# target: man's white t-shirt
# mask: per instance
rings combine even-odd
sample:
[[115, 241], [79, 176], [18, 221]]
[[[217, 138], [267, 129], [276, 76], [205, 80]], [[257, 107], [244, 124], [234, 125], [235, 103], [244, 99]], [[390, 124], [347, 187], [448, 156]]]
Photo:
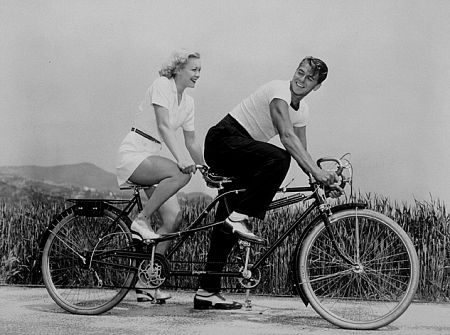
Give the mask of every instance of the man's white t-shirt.
[[156, 117], [153, 105], [154, 104], [164, 107], [168, 110], [169, 116], [169, 123], [172, 129], [176, 130], [181, 127], [186, 131], [194, 131], [194, 99], [183, 91], [180, 105], [178, 105], [177, 91], [174, 79], [169, 79], [163, 76], [161, 76], [153, 82], [147, 91], [143, 100], [139, 106], [133, 125], [133, 126], [157, 139], [161, 142], [163, 142], [157, 126]]
[[291, 100], [290, 81], [274, 80], [262, 86], [256, 91], [246, 98], [231, 111], [230, 115], [240, 123], [247, 131], [253, 139], [266, 142], [278, 134], [278, 130], [274, 127], [270, 113], [270, 102], [275, 98], [285, 100], [289, 107], [289, 113], [291, 121], [294, 127], [301, 127], [306, 126], [309, 115], [309, 109], [307, 104], [302, 100], [298, 112], [290, 106]]

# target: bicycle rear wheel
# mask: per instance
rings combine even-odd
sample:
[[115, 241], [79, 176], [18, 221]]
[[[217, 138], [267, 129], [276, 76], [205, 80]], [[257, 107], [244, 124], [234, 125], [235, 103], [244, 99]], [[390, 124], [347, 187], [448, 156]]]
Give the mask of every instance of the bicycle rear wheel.
[[[323, 221], [319, 221], [305, 239], [297, 259], [297, 281], [302, 287], [312, 306], [323, 318], [340, 327], [350, 329], [374, 329], [385, 326], [399, 317], [407, 308], [413, 299], [419, 280], [419, 264], [417, 254], [411, 241], [403, 229], [391, 219], [379, 213], [365, 209], [353, 209], [334, 213], [330, 219], [330, 231], [327, 230]], [[333, 246], [330, 236], [334, 239], [342, 253], [355, 264], [350, 264], [341, 257]]]
[[68, 209], [60, 215], [45, 244], [42, 256], [42, 273], [45, 286], [50, 295], [57, 304], [67, 311], [77, 314], [95, 315], [108, 311], [120, 302], [125, 296], [134, 283], [136, 268], [134, 259], [116, 255], [115, 251], [135, 251], [132, 242], [131, 233], [125, 221], [118, 217], [117, 209], [107, 205], [102, 217], [95, 217], [79, 216], [75, 214], [73, 207]]

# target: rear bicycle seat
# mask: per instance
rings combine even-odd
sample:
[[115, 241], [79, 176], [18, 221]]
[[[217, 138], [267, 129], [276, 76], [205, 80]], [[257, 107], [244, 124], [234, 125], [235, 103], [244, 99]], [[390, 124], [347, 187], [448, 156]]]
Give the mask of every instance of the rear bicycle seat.
[[149, 185], [145, 185], [132, 182], [128, 180], [127, 179], [126, 183], [120, 186], [120, 190], [128, 190], [132, 189], [139, 190], [147, 189], [159, 185], [157, 184]]

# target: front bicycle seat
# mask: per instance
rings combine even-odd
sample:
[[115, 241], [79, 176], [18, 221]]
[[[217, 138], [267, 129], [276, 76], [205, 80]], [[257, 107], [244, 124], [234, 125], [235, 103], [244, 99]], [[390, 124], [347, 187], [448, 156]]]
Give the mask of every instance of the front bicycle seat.
[[229, 184], [233, 182], [236, 178], [230, 177], [222, 176], [213, 172], [213, 171], [209, 170], [208, 172], [203, 175], [205, 181], [207, 186], [211, 188], [219, 188], [219, 189], [223, 188], [225, 184]]

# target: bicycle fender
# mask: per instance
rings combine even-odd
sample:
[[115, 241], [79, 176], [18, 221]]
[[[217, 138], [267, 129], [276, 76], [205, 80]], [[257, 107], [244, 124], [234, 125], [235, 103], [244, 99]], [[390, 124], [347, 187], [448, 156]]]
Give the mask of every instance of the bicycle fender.
[[45, 245], [46, 241], [52, 230], [60, 221], [69, 215], [73, 213], [78, 216], [103, 216], [104, 210], [108, 210], [119, 214], [121, 211], [117, 208], [109, 204], [101, 199], [77, 199], [74, 205], [67, 208], [59, 214], [54, 217], [46, 229], [43, 233], [40, 240], [39, 247], [41, 253]]
[[73, 207], [75, 206], [71, 206], [60, 213], [54, 216], [50, 223], [42, 234], [39, 245], [39, 251], [42, 252], [44, 248], [46, 242], [52, 230], [56, 225], [56, 224], [71, 213], [73, 212]]
[[45, 246], [45, 244], [51, 233], [51, 232], [58, 222], [68, 215], [74, 211], [73, 206], [66, 209], [59, 214], [54, 216], [50, 223], [41, 235], [39, 243], [39, 252], [36, 257], [33, 261], [31, 272], [33, 277], [40, 276], [40, 270], [42, 253]]
[[353, 202], [351, 203], [347, 203], [334, 206], [330, 209], [332, 213], [334, 213], [345, 210], [356, 208], [360, 209], [364, 209], [367, 208], [367, 203], [357, 202]]
[[[321, 219], [320, 215], [314, 218], [307, 226], [303, 231], [296, 246], [293, 256], [291, 260], [291, 276], [293, 276], [293, 284], [295, 291], [300, 297], [302, 301], [307, 308], [309, 301], [304, 291], [303, 285], [297, 285], [296, 278], [298, 278], [298, 274], [296, 264], [298, 264], [298, 260], [296, 255], [299, 255], [304, 240], [311, 230]], [[347, 203], [334, 206], [330, 208], [331, 213], [336, 213], [342, 211], [355, 208], [363, 209], [367, 208], [367, 204], [360, 202], [355, 202], [351, 203]]]

